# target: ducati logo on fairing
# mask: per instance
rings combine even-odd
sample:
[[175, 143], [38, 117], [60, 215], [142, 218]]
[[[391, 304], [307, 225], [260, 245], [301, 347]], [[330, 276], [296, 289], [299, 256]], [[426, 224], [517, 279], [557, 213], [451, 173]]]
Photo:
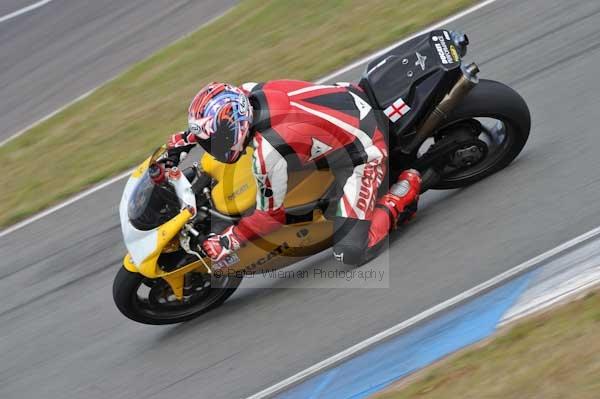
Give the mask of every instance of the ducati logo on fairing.
[[229, 201], [233, 201], [236, 197], [248, 190], [249, 188], [248, 184], [244, 184], [239, 188], [234, 191], [234, 192], [227, 196], [227, 200]]
[[279, 246], [270, 251], [265, 257], [259, 259], [250, 266], [249, 265], [248, 270], [256, 270], [258, 266], [262, 266], [263, 265], [274, 258], [284, 254], [290, 248], [288, 243], [284, 242]]
[[416, 52], [417, 60], [415, 64], [415, 66], [419, 66], [421, 67], [424, 72], [426, 68], [425, 64], [427, 59], [427, 57], [422, 55], [418, 52]]

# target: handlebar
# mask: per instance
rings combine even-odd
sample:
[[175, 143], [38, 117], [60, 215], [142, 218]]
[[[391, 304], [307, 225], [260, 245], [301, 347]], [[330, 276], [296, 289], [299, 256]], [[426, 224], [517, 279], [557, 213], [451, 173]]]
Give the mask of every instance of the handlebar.
[[161, 163], [156, 162], [152, 164], [149, 167], [148, 173], [154, 184], [159, 185], [163, 183], [165, 181], [166, 177], [165, 168]]

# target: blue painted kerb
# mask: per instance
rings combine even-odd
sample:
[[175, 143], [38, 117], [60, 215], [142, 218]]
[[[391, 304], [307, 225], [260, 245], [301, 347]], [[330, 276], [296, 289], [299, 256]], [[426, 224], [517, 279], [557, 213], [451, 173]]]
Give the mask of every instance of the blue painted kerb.
[[364, 398], [382, 389], [393, 382], [453, 352], [483, 339], [492, 334], [503, 315], [514, 303], [527, 286], [535, 270], [519, 276], [515, 279], [418, 326], [407, 332], [384, 342], [363, 353], [276, 396], [278, 398], [294, 399], [323, 398]]

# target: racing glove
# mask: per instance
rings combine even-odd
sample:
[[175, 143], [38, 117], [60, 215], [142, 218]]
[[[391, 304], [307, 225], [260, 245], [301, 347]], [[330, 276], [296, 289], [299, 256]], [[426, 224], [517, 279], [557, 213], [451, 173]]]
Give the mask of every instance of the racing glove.
[[227, 256], [236, 251], [241, 247], [241, 241], [234, 231], [234, 226], [230, 226], [219, 235], [211, 235], [201, 245], [204, 251], [212, 260], [217, 262], [222, 260]]
[[168, 152], [165, 161], [167, 167], [177, 166], [181, 162], [183, 161], [189, 152], [198, 141], [196, 135], [188, 131], [180, 132], [171, 135], [167, 143]]
[[188, 131], [180, 132], [171, 135], [167, 143], [167, 146], [169, 150], [177, 148], [186, 147], [190, 147], [198, 143], [198, 139], [197, 139], [196, 135]]

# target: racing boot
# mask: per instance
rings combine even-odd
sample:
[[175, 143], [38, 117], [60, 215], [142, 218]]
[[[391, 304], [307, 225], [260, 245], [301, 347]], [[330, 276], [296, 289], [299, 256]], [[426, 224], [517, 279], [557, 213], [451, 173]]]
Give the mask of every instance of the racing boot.
[[415, 216], [422, 182], [421, 177], [419, 172], [413, 169], [409, 169], [402, 172], [398, 178], [398, 180], [382, 198], [380, 198], [375, 207], [372, 218], [369, 233], [369, 248], [373, 247], [386, 237], [389, 232], [394, 229], [400, 224], [404, 224], [411, 220]]

